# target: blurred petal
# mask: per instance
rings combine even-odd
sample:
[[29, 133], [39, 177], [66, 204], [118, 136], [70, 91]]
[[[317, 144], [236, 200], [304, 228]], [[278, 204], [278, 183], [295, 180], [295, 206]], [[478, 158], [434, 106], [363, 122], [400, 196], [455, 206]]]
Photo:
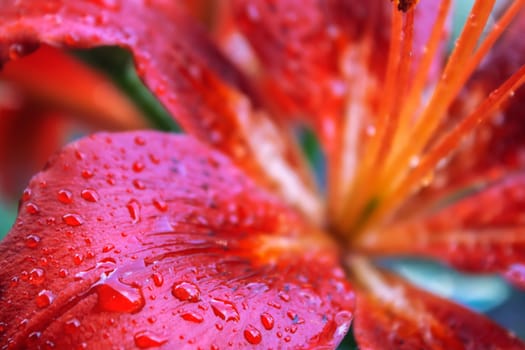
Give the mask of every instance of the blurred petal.
[[31, 54], [7, 63], [0, 72], [0, 79], [6, 80], [24, 93], [28, 99], [69, 111], [79, 117], [85, 118], [87, 122], [101, 128], [116, 130], [120, 130], [144, 128], [148, 126], [147, 122], [131, 101], [105, 76], [55, 48], [44, 45]]
[[489, 186], [477, 193], [465, 194], [465, 198], [457, 200], [451, 204], [441, 202], [442, 208], [435, 208], [423, 216], [388, 225], [379, 231], [364, 236], [360, 243], [363, 249], [378, 254], [393, 254], [397, 255], [412, 254], [432, 257], [462, 269], [475, 272], [499, 272], [521, 287], [525, 289], [525, 217], [522, 213], [525, 209], [525, 174], [521, 173], [506, 178]]
[[90, 347], [94, 348], [163, 346], [170, 349], [219, 348], [242, 348], [257, 344], [265, 348], [283, 346], [309, 348], [320, 346], [335, 347], [347, 331], [351, 321], [354, 302], [353, 293], [338, 265], [337, 249], [321, 233], [303, 223], [297, 215], [248, 179], [222, 154], [212, 151], [192, 138], [151, 132], [121, 134], [98, 134], [70, 145], [50, 160], [44, 171], [34, 177], [22, 199], [19, 216], [12, 230], [0, 245], [0, 310], [0, 342], [12, 347], [29, 348], [54, 345], [58, 348]]
[[[64, 120], [60, 114], [48, 109], [43, 106], [33, 105], [33, 108], [18, 106], [13, 106], [9, 108], [0, 104], [0, 192], [4, 198], [18, 198], [29, 178], [43, 166], [50, 155], [58, 149], [63, 141], [62, 138], [65, 128]], [[17, 98], [14, 93], [11, 97]]]
[[314, 220], [319, 220], [321, 213], [320, 205], [315, 193], [314, 185], [288, 131], [271, 122], [267, 115], [258, 109], [262, 106], [257, 95], [247, 81], [219, 51], [175, 2], [158, 0], [143, 3], [139, 1], [56, 1], [38, 4], [28, 0], [10, 0], [3, 3], [0, 18], [0, 61], [5, 62], [15, 56], [27, 54], [41, 43], [68, 48], [88, 48], [98, 46], [116, 45], [130, 50], [133, 54], [139, 75], [186, 131], [230, 155], [234, 161], [260, 183], [273, 188], [287, 200], [305, 212]]
[[354, 334], [359, 345], [359, 349], [365, 350], [394, 349], [444, 349], [453, 350], [474, 349], [478, 350], [489, 349], [525, 349], [525, 344], [521, 343], [515, 336], [488, 319], [465, 308], [418, 289], [398, 278], [375, 271], [370, 275], [362, 277], [368, 280], [365, 288], [366, 292], [358, 293], [355, 319], [354, 324]]
[[[373, 110], [384, 96], [376, 91], [375, 97], [352, 89], [352, 85], [358, 85], [361, 90], [373, 90], [384, 77], [388, 57], [390, 10], [388, 2], [376, 0], [361, 2], [339, 0], [323, 1], [299, 1], [295, 0], [277, 1], [260, 1], [234, 0], [234, 9], [239, 27], [253, 47], [263, 64], [265, 84], [274, 103], [288, 113], [307, 119], [323, 139], [328, 143], [349, 112], [358, 113], [357, 109], [351, 109], [344, 105], [360, 104], [361, 108]], [[438, 12], [439, 2], [422, 2], [417, 7], [415, 25], [412, 62], [418, 62], [422, 55]], [[372, 112], [362, 118], [373, 118]], [[434, 64], [441, 64], [438, 59]]]

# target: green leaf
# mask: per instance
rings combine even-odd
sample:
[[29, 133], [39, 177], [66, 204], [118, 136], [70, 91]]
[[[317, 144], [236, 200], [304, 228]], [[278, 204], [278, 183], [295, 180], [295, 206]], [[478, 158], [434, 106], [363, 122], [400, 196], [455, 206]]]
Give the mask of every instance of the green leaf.
[[9, 205], [3, 202], [0, 197], [0, 240], [2, 240], [11, 228], [16, 218], [16, 207], [13, 205]]
[[72, 54], [109, 76], [122, 91], [128, 95], [131, 99], [150, 121], [154, 127], [160, 130], [179, 132], [180, 128], [172, 117], [154, 96], [144, 85], [136, 73], [131, 54], [125, 50], [117, 47], [99, 47], [94, 49], [84, 50], [75, 50]]

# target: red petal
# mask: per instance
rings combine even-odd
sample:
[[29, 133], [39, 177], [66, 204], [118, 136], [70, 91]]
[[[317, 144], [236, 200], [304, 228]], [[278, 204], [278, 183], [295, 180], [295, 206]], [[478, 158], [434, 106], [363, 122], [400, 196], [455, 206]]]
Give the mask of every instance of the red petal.
[[[0, 63], [34, 50], [41, 43], [63, 47], [89, 48], [95, 46], [116, 45], [130, 50], [134, 56], [139, 74], [147, 85], [185, 129], [199, 139], [215, 146], [231, 156], [236, 163], [262, 184], [275, 188], [289, 201], [315, 217], [320, 215], [319, 204], [315, 196], [313, 182], [309, 177], [288, 132], [273, 124], [265, 114], [257, 110], [261, 105], [258, 98], [243, 76], [231, 65], [198, 27], [180, 9], [176, 2], [150, 1], [145, 3], [133, 1], [55, 1], [51, 3], [36, 4], [31, 0], [9, 0], [3, 2], [0, 17]], [[261, 147], [260, 137], [275, 140], [281, 140], [279, 146], [272, 147], [273, 142]], [[274, 171], [278, 166], [281, 172]]]
[[19, 217], [12, 230], [0, 246], [0, 310], [0, 343], [31, 348], [53, 344], [58, 348], [74, 348], [84, 343], [93, 348], [164, 346], [168, 348], [241, 348], [260, 343], [264, 348], [334, 346], [342, 338], [352, 318], [353, 295], [337, 262], [337, 252], [317, 231], [303, 224], [299, 217], [250, 181], [221, 154], [211, 151], [191, 138], [151, 132], [116, 134], [99, 134], [73, 144], [52, 159], [44, 171], [33, 178], [22, 200]]
[[144, 128], [148, 126], [147, 122], [131, 101], [105, 76], [57, 49], [44, 45], [32, 54], [5, 64], [0, 74], [0, 79], [7, 81], [23, 92], [30, 101], [26, 102], [38, 103], [69, 111], [76, 116], [85, 118], [89, 124], [102, 128], [114, 130], [126, 130]]
[[0, 170], [0, 194], [14, 198], [19, 196], [31, 175], [42, 168], [49, 156], [59, 148], [64, 126], [63, 120], [57, 114], [43, 108], [35, 109], [10, 110], [4, 109], [0, 106]]
[[432, 209], [424, 216], [389, 225], [376, 233], [372, 233], [364, 237], [361, 243], [369, 252], [388, 254], [413, 254], [433, 257], [462, 269], [477, 272], [500, 272], [525, 289], [525, 233], [523, 229], [525, 204], [525, 174], [519, 174], [490, 185], [486, 188], [441, 209]]
[[525, 349], [525, 345], [514, 336], [490, 320], [467, 309], [418, 289], [399, 279], [383, 275], [370, 286], [366, 293], [359, 293], [357, 297], [357, 304], [354, 325], [354, 334], [359, 345], [359, 349], [366, 350], [393, 349], [413, 350], [420, 349], [444, 349], [453, 350], [474, 349], [478, 350], [489, 349]]

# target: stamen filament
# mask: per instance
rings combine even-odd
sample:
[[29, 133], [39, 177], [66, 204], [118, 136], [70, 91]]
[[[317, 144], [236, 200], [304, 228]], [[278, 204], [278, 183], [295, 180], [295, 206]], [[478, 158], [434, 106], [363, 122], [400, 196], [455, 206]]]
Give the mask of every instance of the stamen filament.
[[401, 202], [402, 198], [405, 198], [409, 192], [419, 186], [422, 181], [436, 166], [438, 162], [456, 149], [464, 136], [471, 132], [479, 124], [494, 116], [494, 114], [516, 89], [525, 83], [525, 65], [524, 65], [499, 87], [492, 92], [477, 108], [475, 111], [465, 118], [451, 131], [442, 137], [428, 153], [424, 157], [418, 166], [404, 178], [402, 182], [395, 188], [391, 192], [387, 193], [380, 209], [374, 215], [374, 217], [380, 217], [386, 213], [392, 211], [393, 207]]
[[441, 78], [430, 101], [420, 117], [410, 135], [404, 141], [403, 145], [397, 154], [391, 154], [379, 181], [379, 194], [387, 191], [388, 187], [395, 186], [400, 179], [406, 172], [411, 158], [419, 155], [435, 131], [450, 105], [459, 92], [470, 75], [464, 74], [464, 67], [468, 64], [469, 60], [480, 37], [496, 0], [476, 0], [466, 24], [447, 63]]
[[390, 41], [391, 45], [389, 52], [387, 67], [385, 75], [385, 101], [381, 104], [376, 125], [376, 133], [367, 146], [362, 157], [362, 163], [359, 167], [355, 178], [344, 198], [343, 204], [339, 213], [336, 213], [337, 217], [338, 227], [347, 227], [356, 220], [366, 199], [370, 196], [369, 186], [363, 186], [363, 181], [367, 179], [367, 176], [375, 163], [380, 149], [382, 141], [387, 131], [387, 127], [395, 102], [396, 79], [399, 73], [399, 69], [402, 51], [403, 23], [403, 17], [401, 12], [395, 10], [396, 4], [393, 2], [393, 11], [391, 23], [391, 36]]
[[451, 4], [451, 0], [444, 0], [440, 5], [436, 21], [425, 47], [423, 56], [419, 66], [415, 74], [408, 96], [404, 102], [399, 117], [398, 125], [392, 145], [394, 148], [392, 152], [397, 152], [396, 146], [401, 144], [403, 139], [407, 137], [415, 112], [420, 106], [421, 98], [428, 80], [428, 76], [440, 44]]

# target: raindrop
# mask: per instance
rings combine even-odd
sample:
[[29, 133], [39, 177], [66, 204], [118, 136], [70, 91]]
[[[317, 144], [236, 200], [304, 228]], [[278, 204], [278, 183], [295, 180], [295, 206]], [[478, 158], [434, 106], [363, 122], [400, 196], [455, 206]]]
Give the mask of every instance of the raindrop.
[[248, 325], [244, 331], [244, 336], [247, 341], [251, 344], [257, 344], [261, 343], [262, 339], [262, 336], [259, 330], [253, 326], [252, 325]]
[[45, 272], [43, 269], [39, 268], [34, 268], [36, 269], [32, 269], [29, 273], [28, 280], [32, 285], [38, 285], [43, 283], [45, 279]]
[[161, 273], [157, 272], [156, 272], [152, 274], [152, 279], [155, 285], [155, 286], [159, 287], [163, 285], [164, 279], [163, 275]]
[[366, 129], [366, 132], [367, 136], [371, 137], [375, 136], [376, 132], [376, 129], [374, 125], [368, 125]]
[[167, 342], [167, 338], [161, 337], [148, 331], [140, 331], [134, 335], [134, 341], [136, 346], [143, 349], [145, 348], [158, 347], [162, 345]]
[[73, 261], [75, 265], [79, 265], [84, 261], [84, 257], [83, 254], [80, 254], [78, 253], [73, 256]]
[[55, 297], [53, 293], [51, 291], [47, 290], [44, 289], [39, 292], [35, 300], [37, 305], [37, 307], [42, 308], [49, 306], [53, 301]]
[[415, 168], [419, 165], [420, 161], [419, 157], [417, 156], [412, 156], [410, 159], [409, 164], [410, 168]]
[[289, 302], [290, 301], [290, 297], [289, 294], [282, 292], [281, 292], [277, 295], [281, 298], [280, 299], [286, 302]]
[[203, 317], [199, 314], [195, 312], [190, 311], [188, 312], [183, 313], [180, 315], [184, 320], [192, 322], [199, 323], [203, 322]]
[[65, 204], [69, 204], [72, 203], [73, 199], [72, 198], [72, 194], [70, 191], [63, 189], [59, 191], [57, 197], [60, 202]]
[[239, 321], [240, 317], [238, 312], [233, 303], [219, 299], [213, 298], [209, 301], [215, 315], [226, 321], [230, 321], [231, 320], [235, 321]]
[[86, 157], [86, 155], [78, 150], [75, 150], [75, 155], [78, 161], [79, 160], [84, 160]]
[[40, 237], [36, 235], [30, 234], [25, 237], [25, 245], [29, 248], [34, 248], [38, 245], [40, 241]]
[[86, 189], [81, 192], [81, 197], [85, 200], [91, 202], [96, 202], [99, 200], [99, 196], [97, 192], [94, 190], [90, 189]]
[[145, 184], [141, 181], [137, 179], [135, 179], [134, 181], [133, 179], [133, 184], [136, 189], [142, 190], [146, 188]]
[[172, 293], [178, 300], [185, 301], [196, 302], [200, 300], [200, 291], [198, 287], [194, 284], [190, 282], [186, 282], [182, 281], [184, 282], [179, 282], [173, 285], [172, 289]]
[[81, 171], [81, 176], [85, 179], [89, 179], [93, 177], [94, 175], [94, 173], [92, 171], [85, 169]]
[[108, 244], [106, 245], [102, 248], [102, 252], [105, 253], [109, 252], [114, 249], [115, 246], [112, 244]]
[[145, 301], [141, 290], [137, 287], [128, 285], [121, 282], [116, 277], [109, 277], [99, 284], [96, 285], [96, 292], [98, 296], [98, 304], [99, 308], [105, 311], [116, 312], [124, 312], [135, 313], [141, 311], [145, 304]]
[[266, 312], [265, 312], [260, 315], [261, 321], [265, 329], [270, 330], [274, 327], [274, 319], [272, 315]]
[[134, 139], [135, 144], [142, 146], [145, 145], [146, 142], [144, 138], [140, 136], [136, 136]]
[[36, 204], [32, 203], [27, 203], [26, 205], [26, 209], [27, 213], [34, 215], [39, 213], [40, 211], [39, 207]]
[[65, 333], [69, 334], [73, 334], [77, 332], [79, 329], [81, 325], [80, 321], [78, 319], [74, 318], [73, 318], [71, 319], [70, 319], [64, 323], [64, 329]]
[[30, 188], [26, 188], [23, 192], [22, 196], [22, 200], [25, 201], [29, 200], [31, 198], [32, 192]]
[[70, 213], [63, 215], [62, 218], [65, 223], [70, 226], [79, 226], [83, 224], [84, 223], [84, 219], [79, 215], [77, 214], [73, 214]]
[[160, 199], [153, 199], [153, 204], [158, 210], [162, 212], [166, 212], [168, 208], [168, 206], [166, 202]]
[[142, 172], [140, 171], [144, 170], [145, 166], [142, 162], [137, 161], [133, 163], [132, 167], [133, 171], [138, 172]]
[[130, 200], [127, 205], [127, 208], [129, 212], [133, 224], [136, 224], [140, 219], [140, 207], [139, 203], [135, 200]]

